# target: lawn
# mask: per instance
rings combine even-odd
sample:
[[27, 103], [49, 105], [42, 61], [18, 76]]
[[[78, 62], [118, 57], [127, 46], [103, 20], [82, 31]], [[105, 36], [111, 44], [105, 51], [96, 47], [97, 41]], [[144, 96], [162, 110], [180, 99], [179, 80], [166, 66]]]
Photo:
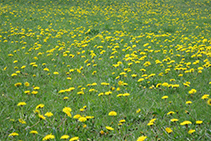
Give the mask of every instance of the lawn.
[[155, 140], [211, 140], [211, 61], [211, 2], [206, 0], [95, 0], [14, 0], [1, 1], [0, 6], [0, 99], [0, 140], [20, 140], [25, 141], [36, 140], [78, 140], [82, 141], [91, 140], [126, 140], [130, 141]]

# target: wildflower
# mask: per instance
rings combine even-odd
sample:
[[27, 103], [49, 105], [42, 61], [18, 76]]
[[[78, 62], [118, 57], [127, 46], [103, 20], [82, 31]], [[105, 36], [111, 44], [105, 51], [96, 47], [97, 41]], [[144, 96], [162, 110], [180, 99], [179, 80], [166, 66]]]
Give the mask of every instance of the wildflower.
[[166, 129], [165, 127], [165, 131], [170, 134], [171, 133], [173, 132], [171, 128], [167, 127]]
[[139, 108], [140, 109], [136, 110], [136, 113], [140, 113], [141, 109]]
[[38, 132], [34, 130], [30, 131], [30, 134], [38, 134]]
[[43, 139], [43, 141], [46, 140], [54, 139], [56, 137], [54, 135], [50, 134], [48, 135], [46, 135]]
[[118, 122], [121, 123], [127, 122], [123, 119]]
[[114, 111], [111, 111], [111, 113], [110, 111], [108, 115], [111, 116], [116, 116], [118, 114]]
[[24, 102], [20, 102], [16, 105], [19, 106], [23, 106], [27, 104]]
[[143, 141], [148, 137], [146, 136], [141, 136], [136, 140], [139, 141]]
[[46, 111], [45, 116], [49, 117], [53, 116], [53, 113], [49, 112], [47, 112]]
[[199, 125], [203, 123], [203, 121], [196, 121], [196, 124], [200, 124]]
[[41, 88], [37, 86], [32, 89], [36, 90], [39, 90]]
[[63, 137], [62, 135], [60, 139], [65, 139], [65, 140], [69, 138], [69, 135], [63, 135]]
[[74, 119], [78, 119], [82, 116], [78, 114], [73, 117]]
[[17, 87], [22, 85], [22, 83], [20, 82], [17, 83], [13, 85]]
[[37, 91], [32, 91], [31, 93], [35, 95], [39, 92]]
[[63, 112], [65, 113], [70, 117], [72, 117], [70, 111], [71, 113], [72, 109], [68, 107], [64, 107], [66, 108], [63, 108]]
[[66, 100], [70, 98], [69, 97], [65, 97], [62, 99]]
[[59, 72], [55, 72], [52, 74], [57, 75], [59, 74]]
[[41, 119], [45, 120], [47, 118], [43, 116], [44, 115], [38, 114], [38, 117]]
[[29, 86], [30, 86], [29, 82], [25, 82], [24, 85], [28, 87]]
[[210, 98], [207, 102], [207, 104], [211, 106], [211, 100]]
[[43, 108], [44, 106], [44, 104], [40, 104], [36, 106], [36, 110], [40, 108]]
[[105, 133], [102, 129], [100, 132], [101, 136], [102, 135]]
[[178, 121], [178, 119], [172, 119], [169, 121], [174, 122]]
[[195, 130], [191, 129], [188, 131], [188, 134], [191, 134], [195, 132]]
[[182, 121], [184, 122], [180, 123], [180, 125], [185, 125], [192, 124], [192, 122], [190, 121]]
[[109, 130], [114, 130], [114, 128], [107, 126], [106, 125], [106, 129]]
[[187, 93], [191, 94], [195, 94], [197, 91], [198, 90], [192, 89]]
[[202, 99], [208, 99], [209, 95], [208, 94], [204, 94], [201, 98]]
[[81, 122], [83, 122], [87, 121], [86, 117], [80, 117], [78, 120]]
[[22, 124], [26, 124], [26, 123], [23, 119], [19, 119], [19, 122]]
[[169, 97], [167, 96], [163, 96], [162, 99], [167, 99]]
[[168, 115], [172, 115], [176, 113], [172, 111], [171, 111], [166, 114]]
[[79, 140], [79, 137], [74, 137], [69, 140], [70, 141], [74, 141]]
[[186, 101], [186, 104], [190, 105], [192, 102], [190, 101]]
[[9, 137], [12, 136], [19, 136], [19, 134], [15, 132], [12, 133], [8, 135]]

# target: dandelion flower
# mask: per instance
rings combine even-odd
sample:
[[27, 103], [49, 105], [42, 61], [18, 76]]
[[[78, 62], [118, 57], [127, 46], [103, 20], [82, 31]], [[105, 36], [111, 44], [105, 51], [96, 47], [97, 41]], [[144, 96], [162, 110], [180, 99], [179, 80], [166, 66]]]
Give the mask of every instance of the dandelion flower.
[[203, 123], [203, 121], [196, 121], [196, 124], [200, 124], [199, 125]]
[[40, 108], [43, 108], [44, 106], [44, 104], [40, 104], [36, 106], [36, 110]]
[[70, 117], [72, 117], [70, 111], [71, 113], [72, 109], [68, 107], [64, 107], [66, 108], [63, 108], [63, 112], [65, 113]]
[[44, 115], [38, 114], [38, 117], [41, 119], [45, 120], [47, 118], [43, 116]]
[[27, 104], [24, 102], [20, 102], [16, 105], [19, 106], [23, 106]]
[[168, 127], [164, 129], [166, 130], [165, 131], [170, 134], [171, 133], [174, 131], [170, 128]]
[[106, 129], [109, 130], [114, 130], [114, 128], [107, 126], [106, 125]]
[[167, 99], [169, 97], [167, 96], [163, 96], [162, 99]]
[[192, 124], [192, 122], [190, 121], [182, 121], [184, 122], [180, 123], [180, 125], [185, 125]]
[[141, 109], [139, 108], [140, 109], [136, 110], [136, 113], [140, 113]]
[[115, 111], [111, 111], [111, 113], [110, 111], [108, 115], [111, 116], [117, 116], [117, 113]]
[[139, 141], [143, 141], [148, 137], [146, 136], [141, 136], [136, 140]]
[[9, 137], [12, 136], [19, 136], [19, 134], [15, 132], [12, 133], [8, 135]]
[[74, 137], [69, 140], [70, 141], [74, 141], [79, 140], [79, 137]]
[[191, 129], [188, 131], [188, 134], [191, 134], [195, 132], [195, 130]]
[[30, 87], [30, 83], [29, 82], [25, 82], [24, 85], [28, 87], [29, 85]]
[[49, 117], [53, 116], [53, 113], [49, 112], [47, 112], [46, 111], [45, 116]]
[[78, 120], [78, 121], [83, 122], [87, 121], [87, 118], [85, 117], [80, 117]]
[[169, 121], [174, 122], [178, 121], [178, 119], [172, 119]]
[[208, 99], [209, 95], [208, 94], [205, 94], [200, 98], [205, 100], [206, 99]]
[[63, 135], [63, 137], [62, 135], [60, 139], [65, 139], [65, 140], [69, 138], [69, 135]]
[[211, 100], [210, 98], [207, 102], [207, 104], [211, 106]]
[[30, 131], [30, 134], [38, 134], [38, 132], [34, 130]]
[[53, 139], [55, 138], [55, 136], [51, 134], [47, 135], [43, 138], [43, 141]]

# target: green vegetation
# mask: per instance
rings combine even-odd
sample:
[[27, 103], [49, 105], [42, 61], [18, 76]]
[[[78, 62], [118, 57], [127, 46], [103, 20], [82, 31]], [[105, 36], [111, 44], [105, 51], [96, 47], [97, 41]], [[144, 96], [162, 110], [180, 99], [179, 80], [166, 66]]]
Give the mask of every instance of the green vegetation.
[[91, 0], [87, 1], [77, 0], [41, 0], [5, 0], [0, 3], [0, 97], [1, 104], [0, 109], [0, 140], [77, 140], [85, 141], [90, 140], [139, 140], [211, 140], [211, 100], [210, 96], [211, 86], [211, 2], [207, 0], [139, 0]]

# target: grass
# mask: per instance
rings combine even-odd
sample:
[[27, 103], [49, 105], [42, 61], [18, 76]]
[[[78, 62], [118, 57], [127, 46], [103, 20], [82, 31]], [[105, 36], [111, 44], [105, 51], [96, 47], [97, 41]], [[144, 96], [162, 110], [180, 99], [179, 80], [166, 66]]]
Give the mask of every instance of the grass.
[[165, 1], [159, 0], [138, 1], [132, 0], [121, 1], [93, 0], [88, 1], [72, 0], [39, 1], [33, 0], [28, 1], [22, 0], [2, 1], [0, 5], [0, 87], [1, 96], [0, 115], [0, 140], [60, 140], [64, 139], [69, 140], [211, 140], [210, 122], [210, 105], [211, 75], [210, 71], [211, 43], [210, 33], [211, 29], [210, 10], [210, 2], [206, 0], [186, 0], [182, 1], [170, 0]]

